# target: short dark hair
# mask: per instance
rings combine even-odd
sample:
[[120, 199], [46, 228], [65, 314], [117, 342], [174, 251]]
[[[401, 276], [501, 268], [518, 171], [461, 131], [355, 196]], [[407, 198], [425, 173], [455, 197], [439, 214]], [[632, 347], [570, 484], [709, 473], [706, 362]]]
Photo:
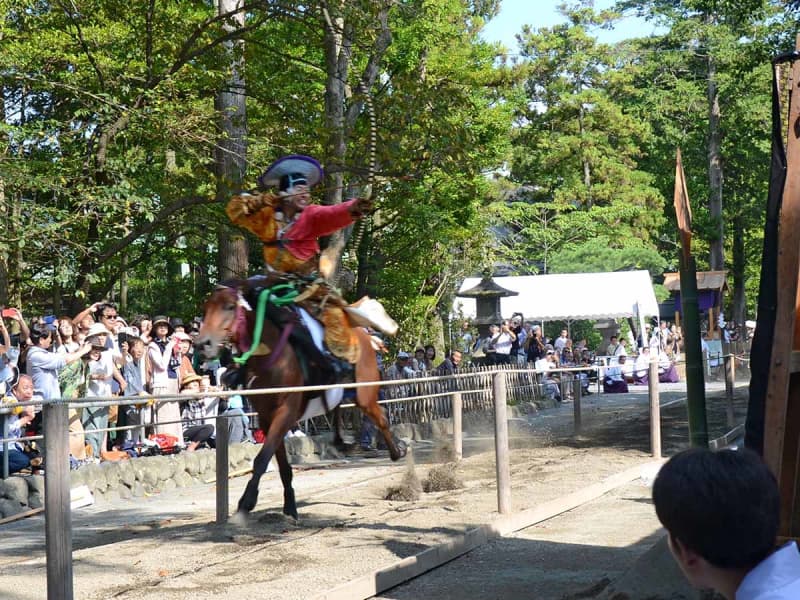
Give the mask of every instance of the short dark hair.
[[33, 325], [30, 329], [30, 337], [33, 345], [38, 345], [40, 340], [50, 338], [53, 332], [48, 328], [48, 326], [42, 323]]
[[110, 309], [114, 311], [114, 312], [118, 312], [117, 306], [111, 302], [105, 302], [100, 304], [97, 309], [97, 313], [102, 316], [105, 311]]
[[724, 450], [716, 452], [703, 448], [693, 448], [676, 454], [662, 467], [653, 485], [653, 499], [658, 518], [674, 539], [699, 554], [711, 564], [719, 568], [752, 568], [773, 552], [779, 523], [780, 505], [777, 481], [758, 455], [748, 450]]

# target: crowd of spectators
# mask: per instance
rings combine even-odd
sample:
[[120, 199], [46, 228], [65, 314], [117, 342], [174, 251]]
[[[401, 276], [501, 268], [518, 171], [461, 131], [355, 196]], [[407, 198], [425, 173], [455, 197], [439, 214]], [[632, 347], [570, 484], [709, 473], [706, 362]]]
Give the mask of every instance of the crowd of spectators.
[[[229, 440], [234, 444], [251, 438], [250, 429], [245, 424], [245, 401], [239, 396], [224, 399], [214, 394], [222, 387], [219, 378], [224, 371], [217, 360], [203, 360], [193, 352], [192, 339], [199, 332], [200, 318], [194, 318], [187, 325], [180, 319], [140, 314], [127, 321], [119, 315], [115, 303], [96, 302], [74, 317], [43, 316], [27, 321], [18, 309], [4, 309], [0, 318], [0, 396], [5, 404], [58, 398], [85, 399], [84, 406], [74, 404], [69, 413], [71, 466], [75, 469], [83, 464], [170, 449], [192, 451], [202, 446], [215, 447], [215, 416], [222, 413], [235, 417], [229, 420]], [[34, 437], [42, 433], [41, 408], [15, 407], [5, 418], [10, 438]], [[8, 444], [9, 472], [44, 470], [36, 443], [23, 441]], [[154, 402], [154, 397], [180, 394], [192, 394], [184, 401]], [[113, 399], [109, 402], [91, 404], [91, 399]], [[113, 404], [114, 398], [125, 399], [118, 405]], [[128, 404], [134, 398], [141, 401]]]
[[[8, 402], [52, 398], [142, 398], [134, 404], [88, 406], [70, 409], [70, 450], [74, 466], [97, 461], [122, 450], [132, 455], [155, 443], [173, 443], [190, 451], [215, 444], [214, 417], [222, 411], [241, 417], [229, 420], [231, 443], [253, 438], [245, 412], [248, 407], [241, 397], [222, 399], [213, 394], [223, 386], [219, 376], [225, 371], [217, 360], [202, 360], [193, 351], [192, 339], [199, 332], [199, 316], [186, 324], [178, 317], [138, 315], [126, 322], [111, 302], [96, 302], [74, 317], [39, 317], [27, 322], [18, 309], [5, 309], [0, 320], [0, 392]], [[573, 341], [565, 328], [549, 339], [539, 326], [517, 313], [489, 327], [487, 335], [477, 335], [468, 321], [463, 323], [457, 339], [443, 358], [438, 358], [434, 344], [421, 345], [412, 352], [399, 350], [390, 365], [381, 365], [384, 380], [408, 380], [408, 384], [387, 386], [380, 391], [384, 399], [397, 399], [421, 394], [412, 380], [427, 375], [452, 375], [465, 365], [534, 365], [542, 394], [556, 401], [562, 401], [562, 388], [572, 390], [572, 381], [579, 379], [584, 396], [591, 393], [590, 386], [600, 372], [605, 393], [627, 392], [629, 383], [647, 384], [651, 355], [658, 354], [660, 381], [677, 381], [675, 363], [683, 349], [679, 328], [666, 322], [646, 327], [636, 340], [612, 335], [607, 346], [591, 351], [585, 339]], [[9, 429], [20, 437], [41, 432], [41, 412], [26, 409], [8, 416]], [[8, 447], [12, 471], [33, 466], [20, 455], [33, 456], [30, 445], [16, 443]], [[190, 393], [191, 397], [181, 402], [153, 402], [154, 397]]]

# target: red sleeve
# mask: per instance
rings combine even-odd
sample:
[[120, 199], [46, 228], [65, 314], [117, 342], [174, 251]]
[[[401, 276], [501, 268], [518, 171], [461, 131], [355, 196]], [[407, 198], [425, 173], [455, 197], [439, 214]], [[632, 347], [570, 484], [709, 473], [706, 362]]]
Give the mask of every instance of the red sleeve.
[[330, 234], [351, 224], [355, 221], [349, 211], [351, 206], [357, 201], [353, 199], [336, 205], [310, 205], [303, 212], [302, 217], [292, 229], [290, 237], [294, 239], [301, 239], [316, 238]]

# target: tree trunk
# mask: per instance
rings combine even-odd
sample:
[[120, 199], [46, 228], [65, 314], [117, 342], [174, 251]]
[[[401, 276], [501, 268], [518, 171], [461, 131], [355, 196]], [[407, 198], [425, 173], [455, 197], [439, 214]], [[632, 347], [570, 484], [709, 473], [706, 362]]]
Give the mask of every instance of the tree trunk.
[[[4, 306], [8, 304], [9, 294], [8, 250], [5, 244], [0, 245], [0, 305]], [[0, 176], [0, 235], [4, 240], [8, 240], [10, 236], [10, 216], [6, 199], [5, 180]], [[6, 122], [5, 107], [5, 87], [0, 85], [0, 118], [4, 124]], [[8, 148], [8, 137], [4, 136], [2, 146], [4, 155]]]
[[707, 93], [709, 108], [708, 153], [709, 166], [708, 170], [709, 184], [709, 212], [714, 232], [710, 241], [710, 249], [709, 264], [711, 270], [723, 270], [725, 265], [724, 256], [724, 226], [722, 210], [723, 203], [722, 198], [723, 174], [722, 165], [719, 94], [716, 79], [716, 68], [714, 60], [709, 51], [708, 64], [708, 76]]
[[129, 290], [127, 269], [128, 267], [128, 255], [127, 251], [123, 251], [121, 258], [119, 288], [119, 312], [122, 314], [128, 314], [128, 290]]
[[[329, 10], [325, 13], [324, 46], [326, 66], [325, 121], [328, 132], [329, 160], [333, 165], [344, 166], [346, 157], [345, 108], [351, 42], [345, 32], [346, 23], [341, 13], [343, 5], [340, 0], [328, 4]], [[323, 259], [330, 265], [328, 277], [335, 285], [338, 280], [339, 261], [347, 240], [347, 229], [335, 232], [324, 241]], [[326, 184], [325, 203], [331, 205], [342, 203], [344, 174], [340, 168], [334, 172], [329, 172]]]
[[[9, 295], [9, 256], [7, 248], [5, 245], [0, 246], [0, 305], [8, 305]], [[9, 239], [10, 232], [9, 228], [10, 220], [10, 215], [8, 211], [8, 205], [6, 201], [4, 180], [0, 177], [0, 224], [0, 234], [5, 239]]]
[[743, 327], [746, 316], [746, 306], [745, 287], [746, 283], [745, 266], [746, 259], [745, 254], [745, 229], [743, 216], [740, 214], [734, 218], [733, 245], [733, 284], [732, 317], [740, 328]]
[[[230, 66], [231, 72], [227, 85], [215, 97], [215, 107], [219, 116], [222, 135], [215, 152], [215, 168], [217, 177], [216, 198], [221, 202], [225, 202], [233, 192], [240, 191], [245, 177], [247, 147], [246, 143], [247, 129], [245, 94], [243, 47], [243, 40], [230, 41], [225, 45], [231, 60]], [[218, 275], [220, 280], [246, 277], [248, 273], [248, 245], [244, 235], [223, 224], [218, 231]], [[242, 7], [244, 0], [218, 0], [218, 14], [225, 14]], [[245, 17], [244, 12], [238, 12], [233, 17], [232, 22], [226, 23], [225, 28], [230, 31], [243, 26]]]
[[[591, 208], [593, 204], [593, 200], [591, 192], [591, 166], [588, 160], [582, 156], [583, 180], [587, 196], [587, 208]], [[579, 109], [579, 131], [581, 139], [583, 139], [585, 134], [584, 123], [584, 107], [582, 103]]]

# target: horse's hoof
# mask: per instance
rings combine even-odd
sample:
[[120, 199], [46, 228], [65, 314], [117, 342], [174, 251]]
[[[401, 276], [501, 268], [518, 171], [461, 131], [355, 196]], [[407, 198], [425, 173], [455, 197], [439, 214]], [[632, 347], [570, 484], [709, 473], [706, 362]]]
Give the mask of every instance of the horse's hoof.
[[291, 517], [296, 520], [299, 520], [299, 516], [297, 510], [284, 507], [283, 511], [284, 515]]
[[399, 440], [395, 440], [395, 446], [397, 451], [396, 456], [391, 457], [394, 462], [406, 456], [408, 451], [408, 447], [406, 443], [402, 440], [397, 439]]
[[240, 527], [246, 527], [248, 518], [248, 513], [242, 511], [238, 511], [229, 519], [229, 523], [235, 526]]
[[251, 501], [242, 496], [239, 502], [237, 508], [237, 514], [242, 513], [246, 514], [251, 512], [255, 507], [255, 501]]

